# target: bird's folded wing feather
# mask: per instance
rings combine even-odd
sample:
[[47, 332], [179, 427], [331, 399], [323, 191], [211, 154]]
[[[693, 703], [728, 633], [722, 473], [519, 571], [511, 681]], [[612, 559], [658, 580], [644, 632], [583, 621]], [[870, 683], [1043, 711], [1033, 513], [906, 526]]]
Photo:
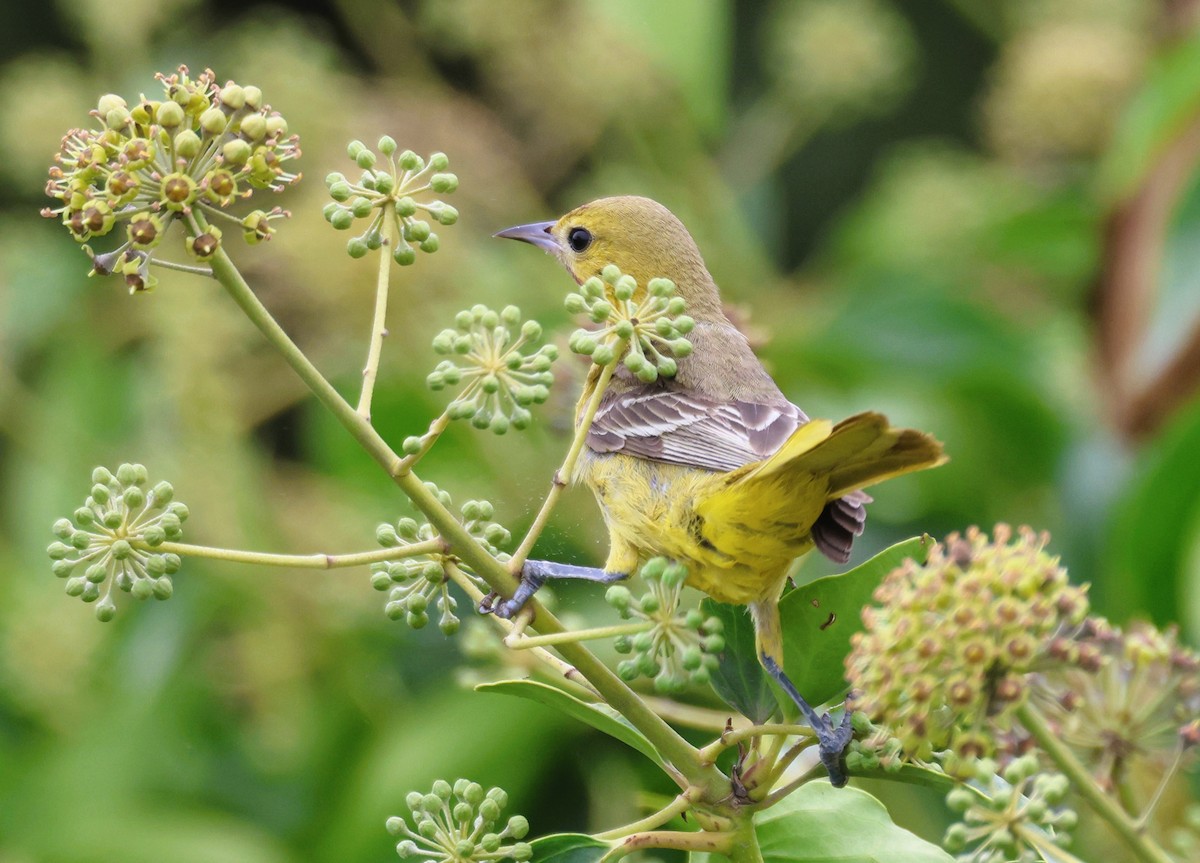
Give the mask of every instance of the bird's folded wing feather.
[[730, 471], [773, 454], [807, 418], [799, 408], [784, 400], [771, 404], [758, 404], [740, 401], [719, 402], [693, 393], [646, 386], [606, 396], [596, 415], [587, 437], [587, 447], [598, 453], [618, 452], [646, 459], [716, 471]]

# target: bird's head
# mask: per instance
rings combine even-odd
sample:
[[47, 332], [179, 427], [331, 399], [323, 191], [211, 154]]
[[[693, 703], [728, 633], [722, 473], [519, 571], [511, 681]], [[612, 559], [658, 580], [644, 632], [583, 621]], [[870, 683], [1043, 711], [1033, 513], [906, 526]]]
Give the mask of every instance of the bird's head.
[[613, 264], [644, 286], [651, 278], [662, 277], [671, 279], [688, 302], [689, 314], [721, 313], [715, 285], [704, 264], [694, 240], [679, 219], [664, 206], [648, 198], [633, 196], [622, 196], [598, 199], [574, 209], [557, 220], [515, 226], [498, 232], [494, 236], [528, 242], [554, 255], [579, 283], [599, 274], [606, 265]]

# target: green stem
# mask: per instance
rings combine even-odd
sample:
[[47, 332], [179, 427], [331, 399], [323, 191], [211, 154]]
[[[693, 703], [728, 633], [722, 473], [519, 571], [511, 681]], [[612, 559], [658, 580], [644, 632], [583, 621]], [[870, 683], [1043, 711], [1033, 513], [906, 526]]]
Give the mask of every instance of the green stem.
[[394, 207], [394, 203], [389, 201], [385, 206], [380, 230], [383, 240], [379, 251], [379, 268], [377, 278], [375, 304], [368, 356], [363, 372], [363, 384], [356, 412], [366, 420], [370, 421], [373, 392], [378, 373], [384, 339], [387, 334], [386, 325], [391, 257], [388, 251], [392, 242], [391, 237], [392, 225], [387, 216], [386, 208]]
[[404, 456], [398, 469], [401, 473], [411, 470], [420, 459], [424, 457], [440, 437], [451, 421], [448, 413], [444, 412], [432, 421], [426, 433], [421, 436], [421, 448], [415, 452]]
[[824, 766], [818, 763], [801, 776], [774, 790], [763, 799], [762, 803], [756, 806], [757, 809], [764, 809], [774, 805], [808, 782], [824, 777], [828, 775]]
[[761, 851], [754, 828], [752, 817], [749, 813], [744, 813], [738, 830], [733, 834], [734, 839], [726, 854], [732, 863], [764, 863]]
[[200, 557], [238, 563], [309, 569], [332, 569], [358, 566], [445, 551], [447, 546], [442, 539], [433, 539], [409, 545], [341, 555], [332, 555], [319, 553], [308, 555], [277, 554], [227, 549], [182, 543], [164, 542], [154, 547], [139, 543], [137, 547], [152, 552], [172, 553], [184, 556]]
[[734, 849], [736, 834], [728, 832], [690, 831], [647, 831], [628, 836], [618, 845], [601, 858], [602, 863], [610, 863], [637, 851], [649, 848], [659, 848], [691, 852], [714, 853], [730, 856]]
[[637, 634], [653, 628], [656, 624], [652, 621], [639, 621], [639, 622], [563, 632], [545, 635], [529, 636], [522, 636], [506, 640], [506, 646], [512, 649], [520, 650], [538, 647], [555, 646], [567, 643]]
[[668, 805], [646, 817], [619, 828], [600, 833], [594, 834], [594, 838], [604, 841], [623, 839], [634, 834], [656, 829], [666, 823], [690, 809], [694, 802], [691, 793], [699, 789], [689, 789], [673, 799]]
[[[292, 340], [254, 294], [223, 248], [219, 248], [212, 261], [213, 274], [239, 307], [331, 413], [420, 510], [456, 554], [495, 590], [511, 594], [516, 584], [508, 569], [481, 545], [413, 472], [402, 470], [403, 461], [373, 427], [349, 405]], [[728, 792], [728, 780], [714, 765], [701, 765], [696, 749], [650, 709], [629, 686], [581, 644], [563, 644], [557, 651], [585, 677], [611, 706], [647, 737], [675, 772], [672, 778], [682, 786], [697, 785], [704, 787], [706, 799], [719, 800]], [[534, 599], [529, 606], [537, 616], [538, 628], [542, 633], [563, 632], [566, 628]]]
[[777, 724], [753, 725], [752, 726], [723, 734], [719, 739], [704, 747], [699, 752], [700, 756], [707, 761], [713, 761], [725, 750], [739, 743], [752, 738], [765, 735], [800, 736], [810, 738], [815, 737], [815, 732], [807, 725]]
[[195, 275], [212, 276], [211, 268], [200, 266], [184, 264], [158, 258], [151, 258], [149, 262], [152, 265], [164, 268], [165, 269], [183, 272]]
[[[589, 400], [577, 424], [571, 446], [562, 464], [554, 476], [550, 490], [521, 544], [509, 562], [509, 571], [515, 574], [520, 573], [524, 563], [545, 526], [562, 491], [570, 481], [585, 443], [588, 431], [594, 419], [602, 397], [616, 368], [616, 361], [602, 367]], [[625, 340], [619, 340], [613, 355], [620, 357], [625, 349]]]
[[1055, 844], [1039, 831], [1027, 828], [1019, 824], [1012, 824], [1010, 829], [1023, 841], [1035, 849], [1047, 863], [1085, 863], [1081, 859]]
[[1036, 710], [1027, 703], [1017, 708], [1016, 717], [1047, 755], [1070, 781], [1073, 788], [1089, 805], [1096, 814], [1109, 824], [1138, 860], [1144, 863], [1172, 863], [1171, 858], [1151, 839], [1140, 832], [1137, 825], [1120, 806], [1102, 791], [1086, 767], [1060, 739]]

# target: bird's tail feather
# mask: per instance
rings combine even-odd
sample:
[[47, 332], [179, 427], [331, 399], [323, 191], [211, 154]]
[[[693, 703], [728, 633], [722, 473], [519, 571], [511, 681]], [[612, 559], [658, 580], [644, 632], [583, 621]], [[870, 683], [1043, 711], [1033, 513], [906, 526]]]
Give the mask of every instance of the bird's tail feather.
[[827, 421], [814, 421], [801, 426], [778, 451], [745, 475], [740, 481], [749, 483], [786, 471], [829, 477], [829, 499], [836, 499], [848, 493], [899, 475], [939, 465], [946, 460], [941, 443], [931, 436], [917, 430], [892, 428], [883, 414], [867, 412], [850, 417], [831, 427]]

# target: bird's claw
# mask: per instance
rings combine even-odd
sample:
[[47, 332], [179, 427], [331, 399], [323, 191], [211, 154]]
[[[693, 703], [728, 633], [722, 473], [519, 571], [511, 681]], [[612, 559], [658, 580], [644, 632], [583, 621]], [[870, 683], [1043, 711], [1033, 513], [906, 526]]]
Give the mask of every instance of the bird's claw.
[[850, 711], [846, 711], [843, 715], [840, 723], [836, 727], [829, 713], [824, 713], [813, 726], [818, 738], [818, 747], [820, 759], [827, 771], [832, 785], [839, 788], [847, 784], [848, 773], [845, 763], [845, 752], [853, 736]]
[[499, 594], [493, 591], [484, 597], [479, 603], [478, 610], [480, 614], [493, 614], [502, 619], [510, 620], [524, 607], [546, 580], [546, 576], [538, 565], [541, 561], [526, 561], [523, 565], [520, 581], [512, 597], [500, 600]]

